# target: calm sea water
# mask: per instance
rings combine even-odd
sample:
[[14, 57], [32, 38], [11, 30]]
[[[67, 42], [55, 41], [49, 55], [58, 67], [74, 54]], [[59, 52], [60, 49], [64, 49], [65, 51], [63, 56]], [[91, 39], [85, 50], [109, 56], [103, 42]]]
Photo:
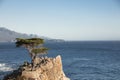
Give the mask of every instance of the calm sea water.
[[[120, 42], [118, 41], [100, 42], [99, 41], [95, 42], [91, 41], [92, 42], [70, 42], [52, 43], [46, 43], [45, 46], [49, 48], [48, 56], [53, 57], [60, 55], [62, 56], [63, 66], [64, 71], [66, 75], [67, 76], [73, 80], [120, 80]], [[2, 77], [6, 74], [17, 68], [17, 67], [25, 61], [31, 61], [27, 52], [24, 48], [16, 48], [14, 43], [0, 43], [0, 79], [2, 80]]]

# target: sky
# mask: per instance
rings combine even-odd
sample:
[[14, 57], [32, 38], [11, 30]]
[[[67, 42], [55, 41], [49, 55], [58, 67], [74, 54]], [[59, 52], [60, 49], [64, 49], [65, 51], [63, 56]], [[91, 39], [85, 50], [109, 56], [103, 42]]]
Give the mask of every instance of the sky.
[[90, 40], [120, 40], [120, 0], [0, 0], [0, 27], [4, 27], [21, 33], [34, 34], [41, 35], [39, 36], [44, 36], [56, 39], [73, 40], [79, 41]]

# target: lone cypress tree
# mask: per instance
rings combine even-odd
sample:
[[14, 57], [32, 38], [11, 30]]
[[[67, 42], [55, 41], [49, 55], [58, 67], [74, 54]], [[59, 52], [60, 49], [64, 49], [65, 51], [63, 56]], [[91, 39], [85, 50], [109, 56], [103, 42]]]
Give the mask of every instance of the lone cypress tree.
[[49, 48], [43, 47], [44, 40], [40, 38], [34, 38], [26, 39], [20, 38], [16, 38], [16, 46], [19, 47], [21, 46], [27, 49], [30, 55], [31, 59], [32, 66], [35, 66], [33, 64], [35, 63], [33, 62], [38, 55], [46, 54], [48, 49]]

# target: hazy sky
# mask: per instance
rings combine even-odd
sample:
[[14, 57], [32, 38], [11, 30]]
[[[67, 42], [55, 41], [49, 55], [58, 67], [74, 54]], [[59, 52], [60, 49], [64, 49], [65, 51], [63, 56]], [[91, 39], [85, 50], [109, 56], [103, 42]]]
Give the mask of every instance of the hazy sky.
[[120, 0], [0, 0], [0, 27], [5, 27], [12, 30], [23, 33], [30, 33], [37, 34], [42, 36], [46, 36], [52, 38], [70, 40], [120, 40]]

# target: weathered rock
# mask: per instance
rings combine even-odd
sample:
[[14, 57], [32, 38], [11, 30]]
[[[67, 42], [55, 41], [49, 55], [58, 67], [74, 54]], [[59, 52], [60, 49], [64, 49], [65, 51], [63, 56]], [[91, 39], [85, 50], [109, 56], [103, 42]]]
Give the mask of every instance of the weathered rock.
[[26, 66], [23, 66], [20, 68], [15, 72], [15, 71], [9, 75], [5, 76], [4, 80], [70, 80], [70, 79], [66, 77], [63, 71], [62, 66], [61, 56], [57, 56], [56, 58], [39, 58], [39, 59], [37, 58], [35, 62], [34, 68], [36, 69], [32, 70], [32, 67], [29, 67], [30, 64]]

